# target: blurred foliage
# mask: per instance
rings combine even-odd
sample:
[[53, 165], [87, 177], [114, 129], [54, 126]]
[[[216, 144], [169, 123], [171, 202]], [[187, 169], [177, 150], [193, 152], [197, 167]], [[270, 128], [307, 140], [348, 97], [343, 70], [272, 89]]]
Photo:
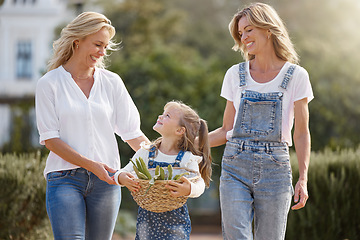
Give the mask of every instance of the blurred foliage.
[[31, 110], [34, 109], [34, 103], [33, 99], [25, 99], [27, 100], [15, 102], [7, 105], [10, 107], [11, 115], [13, 122], [12, 121], [10, 132], [11, 132], [10, 137], [11, 135], [10, 141], [1, 146], [1, 153], [10, 153], [15, 152], [19, 153], [28, 152], [32, 152], [36, 151], [36, 147], [32, 143], [31, 138], [34, 128], [32, 125], [33, 121], [31, 115]]
[[360, 76], [360, 69], [356, 66], [360, 60], [360, 35], [357, 30], [357, 25], [360, 21], [360, 2], [356, 0], [322, 0], [318, 1], [306, 0], [299, 1], [276, 1], [277, 5], [275, 7], [281, 10], [280, 15], [283, 16], [301, 58], [301, 65], [308, 70], [314, 91], [315, 99], [310, 104], [310, 129], [312, 136], [312, 145], [314, 150], [320, 150], [327, 146], [334, 150], [338, 148], [356, 148], [360, 142], [360, 125], [356, 123], [360, 120], [360, 96], [359, 92]]
[[[166, 101], [178, 99], [193, 106], [209, 124], [209, 129], [213, 130], [221, 125], [225, 101], [219, 95], [224, 74], [230, 66], [243, 60], [240, 53], [232, 52], [233, 41], [228, 31], [228, 24], [236, 10], [253, 1], [210, 0], [201, 0], [197, 1], [185, 0], [134, 1], [128, 0], [120, 1], [115, 4], [99, 0], [105, 8], [105, 13], [112, 21], [117, 31], [116, 39], [121, 42], [122, 50], [112, 54], [109, 69], [118, 73], [123, 79], [141, 114], [143, 130], [150, 139], [157, 138], [151, 127]], [[360, 69], [355, 66], [359, 61], [360, 34], [356, 30], [356, 23], [360, 21], [360, 3], [356, 0], [322, 0], [316, 1], [308, 0], [294, 1], [275, 0], [266, 2], [273, 6], [284, 20], [301, 59], [301, 64], [309, 73], [315, 97], [314, 101], [309, 104], [310, 112], [310, 128], [312, 136], [312, 148], [319, 151], [325, 147], [336, 148], [355, 148], [360, 142], [360, 125], [356, 123], [360, 117], [360, 97], [358, 85], [360, 81]]]
[[[360, 59], [360, 36], [357, 25], [360, 21], [360, 2], [356, 0], [269, 0], [264, 2], [274, 6], [284, 21], [301, 59], [301, 64], [309, 73], [314, 92], [315, 99], [309, 104], [313, 154], [309, 172], [309, 186], [310, 198], [306, 207], [302, 211], [290, 212], [287, 235], [289, 239], [358, 239], [360, 230], [356, 216], [360, 215], [356, 207], [360, 195], [353, 188], [359, 180], [359, 167], [357, 159], [360, 153], [356, 149], [360, 142], [360, 125], [356, 123], [360, 118], [360, 96], [359, 91], [360, 69], [357, 65]], [[233, 41], [228, 31], [228, 24], [236, 10], [253, 1], [215, 0], [137, 0], [97, 0], [117, 30], [116, 40], [121, 43], [122, 50], [112, 53], [108, 69], [117, 73], [121, 76], [141, 115], [143, 131], [150, 140], [159, 137], [152, 129], [158, 115], [162, 113], [164, 104], [173, 99], [181, 100], [190, 105], [199, 112], [200, 116], [208, 121], [209, 130], [213, 130], [222, 125], [222, 116], [226, 101], [219, 96], [224, 75], [228, 68], [242, 60], [241, 54], [231, 51]], [[23, 158], [22, 168], [15, 167], [7, 168], [8, 163], [2, 163], [0, 180], [7, 182], [0, 185], [10, 188], [1, 193], [2, 214], [14, 214], [21, 209], [25, 209], [10, 222], [6, 223], [1, 222], [0, 226], [16, 226], [19, 234], [9, 228], [8, 234], [20, 237], [24, 228], [32, 232], [30, 225], [37, 221], [34, 215], [44, 216], [44, 197], [35, 199], [33, 194], [40, 195], [45, 194], [36, 187], [26, 185], [44, 181], [34, 177], [42, 177], [43, 163], [28, 161], [38, 167], [31, 169], [33, 179], [20, 180], [10, 174], [27, 173], [25, 159], [38, 159], [32, 156]], [[34, 151], [26, 141], [30, 141], [29, 118], [16, 115], [14, 119], [12, 139], [1, 151], [6, 152], [21, 152]], [[212, 184], [217, 186], [223, 147], [212, 148], [214, 163], [214, 180]], [[119, 142], [122, 164], [126, 164], [134, 152], [118, 138]], [[125, 188], [123, 194], [122, 208], [134, 209], [136, 206]], [[28, 213], [30, 204], [35, 203], [41, 205], [41, 210], [34, 208], [35, 215]], [[15, 200], [11, 190], [19, 188], [21, 198]], [[25, 104], [19, 107], [28, 115], [30, 106]], [[5, 199], [14, 199], [12, 204], [5, 203]], [[200, 199], [194, 199], [196, 207], [200, 205]], [[2, 217], [1, 221], [11, 220], [12, 217]], [[296, 180], [297, 163], [293, 167]], [[13, 158], [10, 165], [18, 162]], [[8, 171], [6, 179], [2, 176]], [[350, 150], [337, 151], [346, 148]]]
[[46, 216], [45, 201], [45, 180], [42, 173], [45, 166], [45, 160], [41, 157], [40, 152], [36, 154], [22, 154], [18, 156], [14, 154], [0, 154], [0, 184], [2, 187], [0, 194], [0, 224], [1, 228], [0, 235], [0, 239], [34, 239], [29, 237], [30, 234], [36, 234], [37, 225], [41, 225]]
[[[159, 136], [151, 129], [166, 102], [174, 99], [181, 100], [195, 108], [204, 119], [208, 120], [209, 130], [213, 130], [221, 125], [223, 112], [226, 100], [219, 96], [224, 74], [228, 68], [242, 60], [241, 54], [231, 51], [233, 41], [228, 31], [228, 24], [234, 12], [253, 1], [215, 0], [182, 1], [168, 0], [141, 0], [137, 1], [125, 0], [96, 0], [103, 7], [104, 12], [111, 20], [117, 31], [116, 40], [121, 43], [121, 50], [112, 54], [110, 58], [109, 69], [119, 74], [124, 81], [140, 112], [142, 120], [142, 129], [151, 140]], [[265, 0], [276, 9], [286, 24], [301, 59], [301, 64], [309, 73], [315, 95], [315, 99], [309, 104], [310, 112], [310, 128], [312, 136], [312, 148], [316, 151], [326, 148], [356, 148], [360, 142], [360, 126], [357, 122], [360, 117], [360, 96], [358, 86], [360, 82], [360, 69], [356, 66], [360, 59], [360, 35], [357, 29], [357, 24], [360, 20], [360, 2], [356, 0], [303, 0], [297, 1]], [[1, 148], [2, 152], [27, 152], [34, 151], [31, 145], [29, 111], [34, 106], [33, 102], [12, 106], [13, 114], [12, 139]], [[120, 148], [126, 159], [133, 154], [124, 144]], [[220, 158], [214, 160], [220, 163]], [[19, 110], [24, 112], [18, 115]], [[215, 155], [218, 150], [214, 149]]]
[[111, 64], [109, 69], [118, 73], [123, 79], [140, 112], [142, 120], [142, 128], [150, 140], [159, 137], [152, 129], [158, 115], [162, 113], [165, 103], [174, 99], [181, 100], [195, 108], [203, 118], [210, 119], [209, 124], [215, 127], [220, 125], [223, 119], [219, 118], [225, 105], [225, 101], [220, 101], [219, 95], [224, 72], [219, 68], [222, 64], [220, 59], [215, 56], [203, 57], [198, 49], [187, 44], [186, 26], [182, 20], [186, 18], [186, 12], [166, 5], [169, 1], [159, 0], [161, 1], [125, 1], [121, 4], [111, 7], [106, 13], [117, 30], [117, 35], [122, 47], [121, 51], [112, 54]]
[[[360, 210], [357, 205], [360, 200], [360, 194], [354, 187], [360, 180], [360, 162], [357, 158], [360, 154], [360, 148], [353, 150], [339, 150], [333, 151], [329, 148], [312, 154], [312, 160], [310, 164], [309, 181], [308, 188], [310, 197], [305, 208], [295, 211], [290, 210], [286, 235], [286, 239], [299, 240], [319, 240], [360, 239], [360, 226], [359, 220]], [[13, 154], [0, 155], [0, 186], [5, 186], [0, 193], [0, 239], [25, 239], [29, 240], [42, 239], [52, 239], [52, 234], [50, 224], [46, 215], [45, 200], [45, 180], [42, 173], [46, 159], [39, 154], [24, 154], [20, 156]], [[135, 232], [136, 218], [136, 207], [128, 211], [121, 207], [115, 228], [115, 232], [122, 236], [130, 236]], [[201, 214], [195, 211], [190, 212], [193, 225], [219, 226], [219, 212], [215, 213], [206, 211]], [[291, 155], [294, 180], [298, 178], [298, 174], [295, 154]], [[213, 198], [218, 196], [210, 196], [211, 191], [207, 190], [204, 195], [208, 198], [204, 200], [206, 205]]]
[[136, 229], [136, 216], [133, 211], [125, 210], [121, 210], [117, 218], [115, 227], [114, 232], [124, 238], [128, 238], [132, 237], [133, 233], [135, 233]]
[[[354, 188], [360, 181], [360, 163], [359, 158], [360, 152], [360, 148], [353, 150], [339, 150], [333, 151], [328, 148], [322, 152], [312, 153], [312, 160], [309, 167], [310, 168], [308, 185], [309, 197], [305, 208], [295, 211], [290, 210], [287, 230], [286, 239], [297, 240], [308, 240], [306, 239], [319, 240], [360, 239], [360, 221], [359, 223], [360, 209], [356, 206], [360, 200], [360, 192]], [[297, 163], [292, 165], [294, 179], [298, 179]], [[292, 160], [296, 160], [296, 156], [292, 156]]]

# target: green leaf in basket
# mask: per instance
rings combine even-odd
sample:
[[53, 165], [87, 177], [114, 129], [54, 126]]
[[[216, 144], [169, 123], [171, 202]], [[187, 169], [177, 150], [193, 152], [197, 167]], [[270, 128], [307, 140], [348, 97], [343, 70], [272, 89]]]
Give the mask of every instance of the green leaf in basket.
[[159, 180], [165, 180], [165, 172], [163, 168], [161, 166], [160, 169], [160, 173]]
[[186, 175], [190, 175], [190, 173], [188, 172], [184, 172], [184, 173], [176, 175], [173, 179], [173, 180], [177, 180], [181, 178], [182, 176]]
[[171, 180], [172, 178], [173, 170], [172, 165], [169, 164], [167, 168], [168, 170], [168, 180]]

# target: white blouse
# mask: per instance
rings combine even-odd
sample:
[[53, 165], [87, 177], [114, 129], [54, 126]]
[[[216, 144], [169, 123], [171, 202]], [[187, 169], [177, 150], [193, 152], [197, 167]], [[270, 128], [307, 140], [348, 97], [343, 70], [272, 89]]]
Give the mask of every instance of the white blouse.
[[[115, 133], [121, 137], [123, 141], [134, 139], [143, 135], [140, 129], [140, 117], [137, 109], [120, 77], [116, 74], [104, 69], [95, 68], [94, 75], [94, 82], [88, 99], [75, 82], [70, 74], [61, 66], [56, 69], [50, 71], [40, 78], [37, 84], [35, 100], [37, 126], [40, 136], [40, 144], [44, 145], [46, 140], [54, 138], [59, 138], [65, 142], [80, 154], [95, 161], [102, 162], [115, 169], [120, 169], [120, 158]], [[79, 167], [64, 160], [54, 153], [50, 152], [46, 164], [44, 175], [50, 172], [55, 171], [74, 169]]]
[[[189, 151], [186, 151], [180, 163], [180, 167], [189, 169], [194, 171], [199, 172], [199, 163], [204, 159], [200, 156], [194, 155]], [[191, 192], [188, 197], [192, 198], [196, 198], [200, 196], [205, 190], [205, 184], [204, 180], [200, 176], [195, 182], [191, 182]], [[148, 167], [149, 145], [143, 142], [140, 149], [136, 152], [132, 159], [138, 159], [140, 156], [144, 161]], [[174, 163], [177, 155], [167, 155], [158, 150], [158, 153], [154, 160], [154, 161], [161, 162], [170, 163]], [[130, 161], [127, 165], [115, 174], [115, 178], [116, 180], [121, 172], [133, 172], [133, 165]]]

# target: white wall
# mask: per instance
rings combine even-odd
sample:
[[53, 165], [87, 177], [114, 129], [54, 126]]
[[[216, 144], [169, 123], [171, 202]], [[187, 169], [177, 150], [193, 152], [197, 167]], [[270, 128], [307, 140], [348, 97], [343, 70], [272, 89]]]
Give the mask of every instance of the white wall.
[[[103, 11], [96, 4], [96, 0], [5, 0], [0, 7], [0, 99], [7, 101], [10, 98], [20, 99], [24, 97], [33, 97], [35, 93], [36, 83], [46, 70], [47, 62], [52, 53], [52, 44], [56, 27], [63, 26], [72, 20], [77, 14], [74, 7], [68, 7], [80, 3], [85, 4], [84, 11]], [[18, 79], [16, 74], [17, 50], [17, 45], [19, 41], [30, 41], [32, 57], [31, 78]], [[0, 104], [0, 148], [5, 143], [10, 140], [10, 131], [12, 123], [12, 116], [15, 110], [4, 104]], [[34, 124], [33, 128], [32, 140], [35, 145], [38, 140], [38, 134]], [[30, 116], [35, 123], [35, 116], [33, 108], [30, 112]]]
[[[0, 50], [2, 57], [0, 57], [0, 96], [13, 96], [20, 97], [24, 95], [33, 95], [34, 93], [36, 82], [41, 76], [46, 67], [47, 60], [51, 54], [51, 45], [54, 37], [53, 35], [55, 27], [66, 20], [63, 16], [67, 16], [66, 11], [66, 2], [59, 0], [35, 0], [37, 1], [27, 0], [25, 4], [23, 1], [6, 0], [0, 9], [0, 43]], [[31, 41], [32, 47], [31, 51], [32, 55], [32, 77], [27, 79], [18, 79], [16, 75], [16, 65], [17, 43], [22, 40]]]
[[[74, 17], [66, 11], [67, 1], [63, 0], [38, 0], [34, 1], [30, 0], [16, 0], [5, 0], [2, 6], [0, 6], [0, 50], [1, 54], [0, 61], [0, 99], [15, 98], [21, 98], [25, 96], [34, 96], [37, 81], [46, 69], [46, 64], [52, 50], [52, 42], [54, 38], [54, 31], [56, 27]], [[17, 45], [19, 41], [30, 41], [32, 58], [31, 78], [22, 79], [18, 79], [16, 75], [16, 65]], [[12, 109], [5, 103], [0, 106], [0, 147], [10, 140], [10, 132], [12, 121]], [[35, 135], [36, 128], [33, 129]], [[32, 115], [35, 120], [34, 114]]]

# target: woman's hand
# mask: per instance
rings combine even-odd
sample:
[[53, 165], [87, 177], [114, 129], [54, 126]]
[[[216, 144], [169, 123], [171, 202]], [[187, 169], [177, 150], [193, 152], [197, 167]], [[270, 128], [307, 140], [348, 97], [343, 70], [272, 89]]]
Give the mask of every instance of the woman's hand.
[[92, 162], [91, 166], [88, 167], [84, 167], [84, 168], [93, 173], [101, 180], [106, 182], [109, 184], [117, 185], [116, 184], [116, 183], [112, 177], [110, 177], [108, 172], [113, 173], [117, 172], [116, 171], [116, 170], [110, 167], [103, 163], [97, 162]]
[[123, 172], [119, 174], [118, 179], [119, 184], [122, 185], [126, 186], [130, 191], [135, 192], [139, 191], [140, 187], [138, 182], [134, 176], [130, 173], [126, 172]]
[[303, 208], [305, 205], [309, 196], [308, 195], [307, 186], [307, 182], [308, 181], [299, 179], [296, 185], [295, 186], [294, 202], [296, 203], [298, 203], [291, 207], [292, 210], [297, 210]]
[[176, 181], [170, 181], [164, 186], [168, 189], [169, 189], [172, 195], [172, 196], [177, 197], [182, 196], [186, 196], [190, 195], [191, 191], [191, 184], [189, 180], [185, 177], [184, 176], [179, 179], [181, 180], [180, 182]]

